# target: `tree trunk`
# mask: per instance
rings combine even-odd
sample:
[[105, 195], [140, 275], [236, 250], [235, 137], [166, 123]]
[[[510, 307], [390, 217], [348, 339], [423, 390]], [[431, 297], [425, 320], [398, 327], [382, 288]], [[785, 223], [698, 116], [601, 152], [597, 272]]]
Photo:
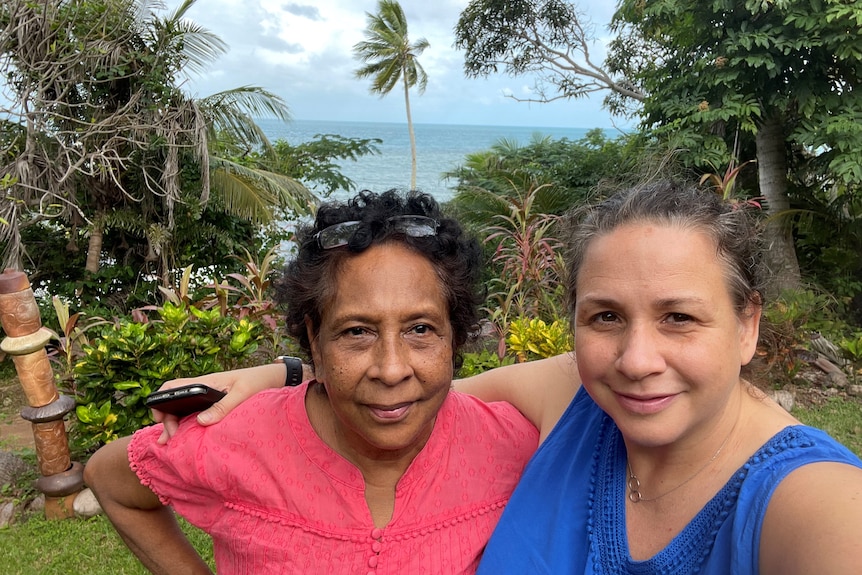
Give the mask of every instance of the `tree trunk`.
[[[101, 224], [95, 223], [90, 229], [85, 270], [91, 273], [95, 273], [99, 271], [101, 250], [103, 241], [103, 232]], [[96, 219], [98, 223], [99, 218]]]
[[765, 200], [768, 217], [764, 231], [765, 251], [765, 261], [771, 273], [770, 281], [767, 287], [768, 296], [773, 297], [786, 289], [795, 289], [800, 287], [800, 272], [792, 233], [790, 217], [785, 217], [790, 206], [787, 194], [787, 172], [783, 124], [780, 117], [769, 117], [759, 128], [756, 135], [756, 143], [760, 192]]
[[406, 110], [408, 130], [410, 139], [411, 151], [411, 158], [412, 162], [411, 167], [411, 179], [410, 190], [415, 190], [417, 185], [417, 158], [415, 136], [412, 121], [411, 111], [409, 99], [409, 87], [407, 81], [406, 73], [402, 70], [402, 77], [404, 81], [404, 87]]

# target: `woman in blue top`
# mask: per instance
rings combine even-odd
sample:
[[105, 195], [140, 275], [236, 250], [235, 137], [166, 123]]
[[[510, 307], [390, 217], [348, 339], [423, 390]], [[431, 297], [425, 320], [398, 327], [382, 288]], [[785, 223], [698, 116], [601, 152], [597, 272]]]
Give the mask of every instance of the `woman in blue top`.
[[[762, 305], [762, 281], [753, 225], [744, 210], [735, 210], [710, 193], [665, 182], [626, 191], [572, 218], [567, 283], [576, 354], [498, 369], [457, 383], [458, 388], [489, 400], [507, 400], [517, 406], [541, 431], [542, 444], [530, 462], [487, 547], [479, 570], [482, 574], [679, 573], [858, 573], [862, 560], [862, 462], [823, 432], [804, 426], [739, 375], [754, 354]], [[213, 382], [223, 388], [240, 379], [254, 388], [283, 381], [283, 367], [258, 368], [256, 384], [244, 374], [215, 374]], [[203, 419], [211, 422], [250, 392], [232, 393]]]
[[[753, 225], [744, 210], [735, 210], [712, 194], [663, 182], [622, 193], [571, 219], [567, 285], [581, 388], [530, 462], [484, 553], [479, 574], [682, 573], [743, 574], [859, 573], [862, 560], [862, 462], [823, 432], [804, 426], [740, 377], [740, 370], [754, 355], [763, 300]], [[555, 359], [529, 377], [549, 376], [556, 388], [572, 388], [555, 374], [567, 371], [566, 361]], [[534, 407], [533, 417], [541, 418], [554, 407]], [[512, 400], [530, 405], [530, 394]]]

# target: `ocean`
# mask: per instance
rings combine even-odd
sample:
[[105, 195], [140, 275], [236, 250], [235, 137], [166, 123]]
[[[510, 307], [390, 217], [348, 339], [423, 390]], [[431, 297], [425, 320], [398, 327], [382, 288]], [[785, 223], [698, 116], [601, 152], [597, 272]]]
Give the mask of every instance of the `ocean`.
[[[383, 141], [378, 146], [380, 154], [364, 156], [355, 161], [348, 161], [341, 164], [342, 173], [353, 180], [359, 189], [366, 189], [379, 192], [395, 187], [409, 189], [411, 168], [409, 136], [406, 123], [343, 122], [296, 120], [286, 124], [276, 120], [257, 120], [260, 126], [271, 140], [284, 139], [293, 144], [309, 141], [317, 134], [335, 134], [350, 138], [378, 138]], [[535, 134], [578, 141], [586, 135], [588, 128], [568, 128], [419, 124], [414, 124], [417, 149], [417, 188], [434, 196], [438, 201], [443, 202], [451, 198], [453, 182], [442, 179], [441, 175], [463, 163], [467, 154], [486, 150], [503, 138], [527, 145]], [[339, 200], [353, 193], [334, 194]]]

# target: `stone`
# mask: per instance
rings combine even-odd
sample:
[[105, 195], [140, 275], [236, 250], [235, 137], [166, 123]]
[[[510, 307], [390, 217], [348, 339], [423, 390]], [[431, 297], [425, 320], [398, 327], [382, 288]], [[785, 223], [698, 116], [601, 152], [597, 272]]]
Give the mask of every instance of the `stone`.
[[789, 412], [793, 409], [795, 402], [795, 398], [791, 392], [781, 389], [783, 390], [774, 390], [769, 392], [769, 396], [788, 412]]
[[15, 503], [11, 501], [8, 501], [0, 505], [0, 530], [10, 526], [16, 514], [16, 508]]
[[21, 476], [29, 470], [29, 465], [20, 457], [10, 452], [0, 451], [0, 485], [16, 483]]
[[862, 397], [862, 385], [853, 384], [855, 385], [849, 385], [847, 390], [848, 394], [855, 397]]
[[45, 505], [45, 498], [44, 494], [38, 494], [34, 499], [30, 501], [26, 508], [26, 513], [39, 513], [44, 511]]
[[812, 363], [828, 375], [829, 381], [832, 386], [839, 387], [846, 387], [848, 383], [847, 377], [843, 370], [825, 357], [821, 355]]
[[98, 501], [90, 488], [86, 488], [79, 493], [78, 493], [73, 502], [73, 508], [74, 512], [77, 517], [87, 518], [102, 514], [102, 509]]

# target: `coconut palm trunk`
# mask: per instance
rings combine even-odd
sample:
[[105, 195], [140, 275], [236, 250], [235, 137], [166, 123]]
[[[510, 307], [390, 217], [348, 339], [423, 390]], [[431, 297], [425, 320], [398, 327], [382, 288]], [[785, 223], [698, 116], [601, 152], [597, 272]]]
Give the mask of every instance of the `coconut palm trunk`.
[[403, 80], [405, 100], [407, 123], [411, 149], [411, 180], [410, 189], [414, 191], [417, 187], [417, 152], [414, 129], [412, 121], [411, 110], [409, 98], [409, 86], [405, 76], [404, 75]]

